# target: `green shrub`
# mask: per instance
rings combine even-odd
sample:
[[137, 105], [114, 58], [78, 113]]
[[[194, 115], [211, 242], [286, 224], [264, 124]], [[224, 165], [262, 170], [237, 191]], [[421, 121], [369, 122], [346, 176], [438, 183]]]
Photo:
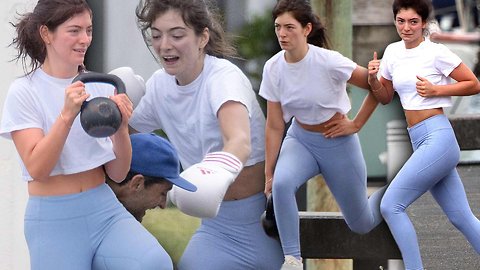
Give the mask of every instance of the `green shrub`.
[[174, 207], [170, 207], [165, 209], [158, 209], [148, 210], [142, 222], [142, 223], [147, 230], [154, 235], [173, 260], [174, 265], [177, 264], [188, 242], [193, 234], [200, 224], [200, 219], [183, 214], [179, 210]]
[[247, 74], [252, 81], [253, 87], [257, 90], [260, 82], [264, 64], [268, 59], [281, 50], [275, 34], [274, 23], [270, 12], [267, 12], [262, 15], [253, 17], [251, 21], [247, 23], [241, 28], [235, 41], [237, 45], [240, 56], [247, 60], [246, 71]]

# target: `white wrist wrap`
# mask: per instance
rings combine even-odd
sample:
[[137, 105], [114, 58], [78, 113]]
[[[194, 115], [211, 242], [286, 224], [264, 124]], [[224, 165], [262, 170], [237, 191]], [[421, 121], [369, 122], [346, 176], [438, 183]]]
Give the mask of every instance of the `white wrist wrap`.
[[235, 156], [233, 154], [226, 152], [220, 151], [218, 152], [213, 152], [208, 154], [204, 157], [203, 162], [209, 162], [215, 163], [219, 166], [233, 173], [237, 173], [238, 174], [242, 170], [243, 166], [242, 162]]

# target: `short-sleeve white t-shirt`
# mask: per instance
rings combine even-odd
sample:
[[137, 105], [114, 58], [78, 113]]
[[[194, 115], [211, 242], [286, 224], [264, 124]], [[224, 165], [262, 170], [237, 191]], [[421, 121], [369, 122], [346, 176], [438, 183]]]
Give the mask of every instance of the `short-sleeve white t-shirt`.
[[280, 102], [282, 107], [284, 121], [287, 122], [294, 117], [303, 123], [312, 125], [321, 123], [330, 119], [335, 113], [339, 112], [345, 114], [351, 109], [350, 101], [346, 89], [347, 82], [351, 77], [353, 70], [358, 66], [353, 61], [337, 52], [319, 47], [309, 44], [309, 49], [306, 55], [301, 61], [294, 63], [287, 63], [284, 56], [285, 52], [282, 50], [267, 61], [264, 67], [262, 80], [259, 94], [267, 100], [274, 102]]
[[[29, 75], [16, 79], [11, 85], [5, 101], [0, 127], [0, 136], [11, 140], [11, 132], [31, 128], [38, 128], [43, 130], [44, 134], [48, 133], [59, 116], [64, 104], [65, 90], [72, 82], [73, 78], [61, 79], [50, 76], [41, 69], [37, 69]], [[86, 133], [81, 126], [78, 115], [72, 126], [58, 161], [50, 175], [71, 174], [84, 171], [98, 167], [115, 158], [110, 138], [93, 138]], [[92, 96], [88, 99], [99, 96], [112, 96], [114, 87], [103, 83], [86, 83], [86, 91]], [[20, 163], [22, 171], [22, 178], [27, 181], [33, 180], [20, 158]]]
[[441, 107], [448, 107], [452, 105], [451, 96], [433, 97], [423, 97], [418, 94], [416, 90], [417, 75], [425, 78], [435, 85], [445, 85], [451, 83], [451, 79], [447, 76], [462, 62], [460, 58], [448, 49], [445, 45], [432, 42], [427, 39], [417, 47], [410, 49], [406, 49], [403, 41], [399, 41], [388, 45], [381, 60], [380, 73], [386, 79], [392, 81], [394, 90], [398, 93], [403, 108], [407, 110], [419, 110], [436, 108]]
[[234, 101], [242, 103], [248, 110], [250, 118], [251, 140], [251, 154], [245, 165], [249, 166], [264, 160], [264, 131], [265, 119], [249, 80], [238, 67], [227, 60], [206, 55], [202, 72], [192, 83], [184, 86], [177, 85], [175, 77], [167, 73], [162, 69], [155, 72], [146, 84], [146, 93], [137, 106], [129, 122], [130, 126], [141, 132], [150, 132], [161, 128], [177, 150], [183, 168], [187, 168], [196, 163], [200, 162], [207, 153], [223, 150], [223, 140], [217, 116], [217, 112], [226, 101]]

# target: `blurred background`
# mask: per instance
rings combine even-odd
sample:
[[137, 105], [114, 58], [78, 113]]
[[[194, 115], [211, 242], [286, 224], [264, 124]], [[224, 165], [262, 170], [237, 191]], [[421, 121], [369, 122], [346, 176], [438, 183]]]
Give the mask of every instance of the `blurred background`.
[[[136, 25], [135, 14], [136, 0], [88, 0], [94, 12], [94, 38], [86, 60], [88, 70], [106, 72], [122, 66], [130, 66], [146, 80], [160, 67], [146, 46]], [[379, 0], [311, 0], [315, 9], [326, 22], [334, 22], [328, 31], [335, 36], [334, 48], [361, 65], [366, 66], [376, 50], [380, 59], [386, 46], [399, 39], [393, 24], [391, 1]], [[255, 91], [258, 91], [264, 62], [279, 50], [270, 13], [276, 0], [213, 0], [223, 14], [225, 27], [237, 45], [241, 58], [233, 60], [250, 78]], [[25, 183], [21, 181], [16, 153], [11, 141], [0, 138], [0, 270], [17, 270], [29, 269], [29, 260], [23, 233], [23, 215], [27, 197]], [[404, 117], [399, 101], [396, 97], [391, 105], [385, 106], [380, 105], [359, 134], [367, 167], [369, 184], [383, 184], [391, 177], [409, 147], [408, 136], [395, 134], [395, 129], [404, 130]], [[437, 23], [436, 34], [431, 37], [436, 41], [444, 43], [478, 74], [478, 55], [479, 51], [478, 18], [479, 0], [433, 0]], [[182, 214], [172, 207], [165, 210], [149, 210], [142, 224], [154, 234], [176, 262], [192, 234], [199, 225], [199, 220]], [[9, 45], [13, 37], [13, 28], [9, 23], [15, 20], [16, 13], [33, 10], [36, 0], [3, 0], [0, 11], [2, 34], [0, 38], [0, 114], [9, 84], [17, 77], [22, 75], [21, 65], [10, 61], [16, 52]], [[471, 114], [480, 111], [478, 96], [455, 98], [455, 105], [448, 110], [448, 114]], [[366, 94], [364, 90], [348, 87], [353, 106], [349, 116], [354, 117]], [[462, 162], [478, 162], [480, 158], [478, 151], [462, 151]], [[307, 202], [305, 186], [298, 194], [299, 208], [305, 211]], [[348, 31], [338, 30], [342, 22]], [[260, 104], [264, 105], [264, 101], [259, 97]], [[338, 10], [326, 8], [336, 6]]]

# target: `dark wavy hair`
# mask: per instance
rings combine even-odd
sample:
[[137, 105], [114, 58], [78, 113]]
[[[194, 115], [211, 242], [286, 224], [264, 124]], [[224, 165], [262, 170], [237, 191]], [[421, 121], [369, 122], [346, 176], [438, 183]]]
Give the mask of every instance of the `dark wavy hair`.
[[205, 48], [205, 52], [210, 55], [222, 58], [233, 57], [237, 57], [237, 52], [231, 41], [231, 38], [227, 38], [226, 34], [221, 24], [222, 20], [216, 7], [205, 0], [140, 0], [136, 9], [137, 23], [147, 45], [150, 47], [150, 38], [149, 30], [157, 17], [170, 10], [178, 11], [186, 25], [192, 28], [196, 35], [200, 35], [207, 27], [209, 30], [210, 38]]
[[[45, 44], [40, 34], [40, 27], [44, 25], [51, 31], [55, 31], [58, 26], [76, 15], [88, 11], [92, 15], [92, 11], [88, 4], [85, 0], [39, 0], [33, 11], [23, 14], [16, 14], [20, 16], [17, 23], [9, 22], [16, 30], [16, 35], [10, 45], [15, 47], [17, 51], [17, 56], [11, 61], [21, 61], [25, 73], [30, 74], [44, 62], [47, 53]], [[83, 70], [83, 67], [78, 68]]]
[[313, 45], [329, 49], [331, 47], [330, 42], [327, 36], [325, 27], [322, 23], [318, 15], [314, 13], [310, 3], [306, 0], [279, 0], [272, 11], [272, 15], [273, 21], [279, 16], [287, 12], [291, 13], [296, 20], [304, 27], [309, 23], [313, 24], [312, 25], [312, 30], [307, 38], [307, 42]]
[[[411, 8], [422, 18], [422, 22], [426, 23], [431, 22], [433, 6], [432, 5], [431, 0], [394, 0], [392, 5], [392, 9], [394, 20], [396, 20], [396, 16], [401, 9], [407, 9]], [[423, 36], [427, 36], [430, 34], [428, 26], [423, 31]]]
[[408, 9], [410, 8], [416, 11], [417, 14], [421, 16], [422, 20], [422, 21], [426, 22], [431, 18], [431, 14], [433, 9], [431, 2], [431, 0], [394, 0], [394, 1], [392, 5], [392, 10], [394, 18], [396, 20], [396, 16], [401, 9]]

